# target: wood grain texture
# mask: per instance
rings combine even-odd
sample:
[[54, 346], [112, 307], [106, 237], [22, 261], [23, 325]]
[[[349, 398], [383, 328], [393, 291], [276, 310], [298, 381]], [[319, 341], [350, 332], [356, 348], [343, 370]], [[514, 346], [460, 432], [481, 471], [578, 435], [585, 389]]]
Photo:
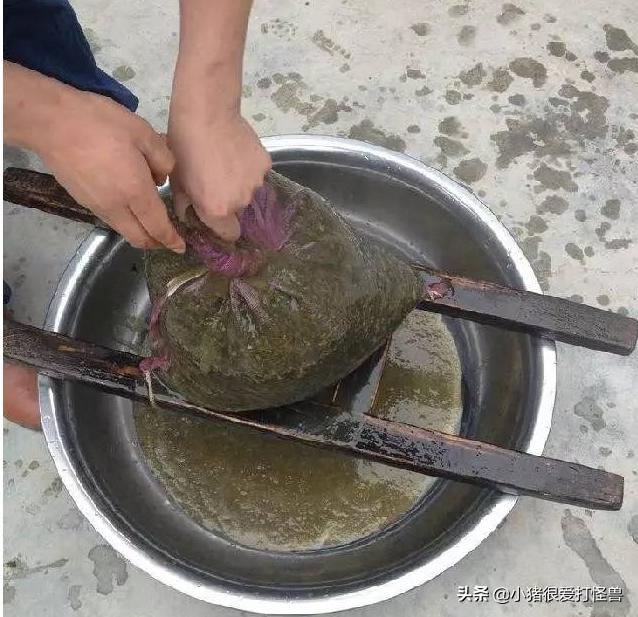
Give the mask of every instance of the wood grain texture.
[[591, 349], [628, 356], [635, 349], [638, 336], [638, 321], [626, 316], [559, 298], [516, 289], [484, 281], [479, 281], [440, 272], [415, 264], [423, 279], [424, 293], [421, 308], [484, 323], [530, 333], [541, 337]]
[[78, 204], [60, 184], [55, 180], [54, 176], [47, 174], [25, 169], [9, 167], [3, 173], [3, 197], [6, 201], [73, 220], [90, 223], [97, 226], [108, 228], [105, 224], [86, 208]]
[[[370, 417], [356, 418], [334, 407], [313, 400], [277, 409], [235, 414], [207, 409], [178, 397], [154, 380], [154, 393], [157, 404], [180, 413], [194, 413], [318, 447], [342, 451], [366, 459], [381, 462], [395, 467], [497, 489], [511, 494], [524, 495], [595, 509], [616, 510], [622, 506], [624, 480], [621, 476], [581, 465], [505, 449], [494, 445]], [[129, 353], [115, 351], [5, 319], [4, 328], [4, 354], [6, 359], [26, 365], [52, 377], [78, 381], [127, 398], [148, 401], [147, 387], [138, 366], [141, 358]]]

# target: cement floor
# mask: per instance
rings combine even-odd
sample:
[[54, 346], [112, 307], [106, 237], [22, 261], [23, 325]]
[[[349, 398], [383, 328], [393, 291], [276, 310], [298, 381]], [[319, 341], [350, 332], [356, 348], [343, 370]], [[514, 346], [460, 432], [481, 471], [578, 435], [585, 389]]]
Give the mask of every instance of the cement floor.
[[[562, 2], [516, 0], [516, 5], [477, 0], [462, 3], [404, 0], [399, 2], [340, 0], [264, 0], [257, 2], [250, 29], [245, 72], [244, 110], [261, 135], [302, 132], [349, 136], [401, 150], [469, 184], [500, 217], [522, 246], [547, 292], [638, 316], [638, 139], [638, 8], [633, 0]], [[623, 359], [558, 345], [559, 384], [554, 423], [545, 454], [611, 470], [626, 476], [625, 505], [619, 513], [594, 512], [522, 498], [502, 527], [457, 566], [426, 585], [380, 605], [350, 612], [359, 616], [466, 615], [628, 616], [638, 614], [638, 464], [638, 354]], [[232, 615], [233, 611], [205, 605], [166, 588], [116, 555], [80, 515], [58, 479], [42, 436], [4, 423], [4, 610], [7, 617], [34, 615], [136, 617]], [[172, 68], [177, 46], [177, 1], [78, 0], [75, 5], [102, 68], [122, 79], [141, 97], [140, 111], [158, 130], [166, 127]], [[88, 228], [5, 205], [4, 278], [13, 286], [16, 318], [40, 325], [60, 273]], [[458, 585], [499, 587], [622, 586], [625, 596], [622, 603], [459, 603]], [[27, 154], [8, 148], [4, 164], [40, 165]]]

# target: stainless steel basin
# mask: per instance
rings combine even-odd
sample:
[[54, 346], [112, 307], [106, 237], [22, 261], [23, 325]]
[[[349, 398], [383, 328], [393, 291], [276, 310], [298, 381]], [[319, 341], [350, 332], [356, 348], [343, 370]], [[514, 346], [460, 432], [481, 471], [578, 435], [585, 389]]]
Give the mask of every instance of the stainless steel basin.
[[[45, 436], [62, 480], [81, 511], [104, 538], [128, 560], [165, 584], [207, 602], [260, 613], [291, 614], [331, 612], [380, 602], [430, 580], [465, 556], [492, 532], [514, 506], [516, 497], [443, 480], [396, 524], [362, 540], [338, 547], [302, 552], [269, 552], [238, 546], [202, 528], [173, 503], [148, 468], [137, 441], [130, 402], [77, 385], [40, 377], [40, 395]], [[407, 256], [448, 271], [540, 292], [533, 270], [514, 241], [497, 219], [473, 194], [444, 175], [408, 157], [356, 141], [316, 136], [283, 136], [264, 139], [277, 170], [325, 195], [357, 224]], [[452, 321], [450, 327], [461, 359], [464, 378], [464, 408], [461, 431], [464, 435], [540, 455], [550, 428], [555, 392], [555, 350], [553, 344], [530, 337], [468, 322]], [[139, 344], [140, 326], [149, 309], [139, 253], [108, 232], [95, 229], [83, 243], [61, 279], [47, 316], [46, 328], [117, 348], [131, 348]]]

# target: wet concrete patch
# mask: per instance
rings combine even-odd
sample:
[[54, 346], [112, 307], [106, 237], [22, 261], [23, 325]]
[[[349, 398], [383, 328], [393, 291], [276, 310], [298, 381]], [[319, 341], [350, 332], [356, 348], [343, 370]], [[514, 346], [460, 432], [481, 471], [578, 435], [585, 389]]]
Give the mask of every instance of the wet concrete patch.
[[93, 574], [97, 580], [96, 591], [101, 594], [107, 595], [113, 592], [115, 582], [119, 586], [124, 585], [128, 579], [127, 566], [123, 558], [118, 555], [113, 548], [108, 545], [103, 544], [94, 546], [87, 555], [94, 565], [93, 570]]
[[455, 105], [460, 103], [462, 99], [462, 96], [460, 92], [456, 90], [447, 90], [445, 94], [445, 98], [447, 103], [451, 105]]
[[506, 118], [507, 130], [499, 131], [491, 135], [491, 139], [500, 151], [496, 163], [498, 168], [506, 168], [516, 159], [524, 154], [531, 153], [538, 157], [547, 156], [558, 158], [563, 158], [571, 154], [571, 148], [565, 139], [564, 134], [560, 129], [555, 117], [544, 118], [533, 116], [519, 119], [513, 118]]
[[56, 477], [51, 483], [43, 492], [40, 501], [43, 505], [52, 499], [57, 497], [61, 492], [63, 488], [63, 484], [60, 478]]
[[423, 22], [413, 24], [410, 28], [417, 36], [422, 37], [426, 36], [430, 31], [430, 24]]
[[604, 221], [594, 230], [600, 242], [604, 244], [605, 248], [611, 250], [628, 249], [633, 242], [632, 238], [616, 238], [609, 241], [606, 236], [611, 228], [611, 223]]
[[351, 127], [349, 133], [350, 138], [368, 142], [375, 145], [379, 145], [400, 152], [404, 152], [406, 147], [405, 141], [399, 135], [387, 133], [374, 125], [372, 121], [368, 119], [364, 119], [358, 124]]
[[577, 192], [578, 186], [573, 180], [570, 172], [558, 170], [550, 167], [543, 163], [534, 171], [533, 177], [538, 181], [541, 190], [548, 189], [555, 190], [562, 189], [568, 192]]
[[634, 54], [638, 55], [638, 46], [627, 34], [625, 30], [609, 24], [602, 26], [606, 36], [606, 43], [608, 48], [613, 51], [624, 51], [629, 50], [634, 52]]
[[86, 520], [80, 512], [74, 506], [64, 515], [58, 520], [57, 525], [58, 529], [69, 530], [77, 530], [85, 525]]
[[616, 73], [622, 74], [628, 72], [638, 73], [638, 58], [625, 57], [623, 58], [615, 58], [610, 60], [607, 65], [609, 69]]
[[81, 585], [71, 585], [69, 588], [67, 597], [70, 605], [73, 611], [79, 610], [82, 606], [82, 602], [80, 599]]
[[487, 85], [489, 89], [495, 92], [505, 92], [513, 81], [513, 79], [509, 71], [505, 68], [499, 68], [494, 70], [491, 81], [489, 81]]
[[86, 39], [93, 54], [97, 54], [102, 50], [103, 46], [99, 38], [96, 33], [92, 28], [86, 27], [82, 27], [83, 33]]
[[566, 50], [566, 46], [564, 42], [556, 41], [551, 41], [547, 44], [547, 48], [550, 54], [557, 57], [564, 57]]
[[471, 87], [481, 84], [483, 79], [487, 74], [483, 67], [482, 63], [477, 63], [473, 68], [463, 71], [459, 74], [459, 78], [466, 86]]
[[441, 121], [438, 126], [438, 129], [440, 133], [450, 136], [454, 136], [467, 137], [467, 133], [462, 131], [462, 125], [458, 119], [454, 116], [448, 116]]
[[539, 249], [542, 239], [538, 236], [529, 236], [519, 241], [519, 244], [525, 255], [530, 262], [537, 277], [542, 290], [546, 292], [549, 288], [549, 280], [552, 275], [552, 269], [551, 256], [546, 252]]
[[461, 29], [457, 35], [457, 40], [460, 45], [466, 46], [470, 45], [474, 42], [476, 35], [476, 28], [471, 25], [464, 25]]
[[534, 87], [539, 88], [544, 84], [547, 78], [547, 71], [544, 65], [531, 57], [519, 57], [510, 62], [509, 66], [510, 70], [518, 76], [524, 78], [531, 79]]
[[569, 207], [569, 203], [562, 197], [558, 195], [548, 195], [538, 207], [537, 205], [537, 212], [540, 214], [550, 213], [558, 215], [563, 214]]
[[270, 34], [284, 40], [291, 40], [297, 34], [297, 25], [279, 18], [275, 18], [267, 22], [261, 24], [261, 32], [264, 34]]
[[425, 79], [426, 75], [419, 69], [415, 69], [411, 68], [408, 67], [405, 74], [408, 80], [409, 79]]
[[508, 25], [520, 18], [520, 17], [526, 13], [519, 7], [511, 3], [506, 3], [502, 5], [502, 9], [501, 14], [497, 16], [497, 22], [503, 25]]
[[570, 510], [566, 508], [561, 520], [561, 526], [564, 540], [567, 546], [582, 559], [594, 583], [609, 589], [610, 587], [621, 588], [625, 594], [621, 602], [612, 602], [594, 603], [594, 607], [589, 616], [593, 617], [624, 617], [630, 614], [631, 603], [627, 596], [627, 585], [620, 575], [611, 565], [603, 555], [596, 541], [592, 535], [583, 519], [572, 514]]
[[601, 138], [607, 135], [608, 127], [605, 115], [610, 103], [606, 98], [591, 91], [581, 90], [570, 84], [564, 84], [559, 91], [559, 95], [570, 101], [570, 115], [564, 119], [565, 129], [573, 135], [582, 138], [590, 139]]
[[313, 127], [322, 124], [333, 124], [337, 122], [339, 116], [338, 115], [339, 105], [335, 99], [330, 98], [325, 100], [321, 108], [309, 117], [308, 124], [309, 127]]
[[610, 219], [615, 220], [619, 218], [620, 214], [620, 201], [617, 199], [609, 199], [601, 209], [601, 214]]
[[565, 245], [565, 251], [569, 256], [578, 261], [584, 262], [584, 253], [582, 249], [574, 243], [570, 242]]
[[134, 69], [128, 65], [120, 65], [112, 72], [112, 76], [120, 82], [127, 81], [135, 77], [136, 74]]
[[595, 399], [590, 396], [586, 396], [574, 406], [574, 414], [588, 421], [594, 431], [598, 432], [602, 429], [606, 427], [606, 422], [604, 418], [604, 412]]
[[[585, 146], [589, 142], [606, 137], [609, 131], [606, 114], [610, 102], [606, 98], [588, 90], [582, 90], [570, 83], [565, 83], [560, 88], [558, 93], [561, 97], [550, 96], [543, 112], [537, 115], [513, 110], [505, 120], [507, 128], [490, 135], [498, 150], [497, 165], [500, 169], [508, 167], [512, 162], [521, 156], [530, 153], [539, 158], [567, 159], [580, 147]], [[523, 100], [516, 98], [511, 103], [519, 103]]]
[[467, 14], [469, 10], [469, 4], [458, 4], [451, 6], [448, 10], [448, 14], [453, 17], [462, 16]]
[[470, 152], [461, 142], [448, 137], [439, 135], [433, 139], [435, 145], [440, 148], [443, 155], [454, 157], [461, 157]]
[[335, 43], [332, 39], [328, 37], [322, 29], [315, 31], [311, 39], [311, 40], [318, 48], [330, 55], [338, 55], [346, 59], [351, 59], [351, 53], [341, 46]]
[[607, 52], [601, 51], [595, 51], [593, 55], [596, 60], [601, 63], [606, 63], [610, 60], [610, 56]]
[[285, 113], [295, 111], [302, 115], [308, 115], [314, 112], [317, 108], [312, 103], [302, 100], [300, 95], [308, 89], [300, 75], [291, 73], [287, 77], [277, 74], [273, 75], [273, 81], [279, 85], [279, 88], [271, 95], [271, 99], [279, 109]]
[[468, 184], [471, 184], [481, 179], [485, 174], [487, 170], [487, 165], [478, 158], [474, 158], [461, 161], [458, 166], [454, 168], [454, 175], [462, 181]]
[[537, 215], [532, 215], [529, 219], [525, 226], [527, 230], [530, 235], [542, 234], [548, 229], [548, 225], [545, 220], [541, 217]]

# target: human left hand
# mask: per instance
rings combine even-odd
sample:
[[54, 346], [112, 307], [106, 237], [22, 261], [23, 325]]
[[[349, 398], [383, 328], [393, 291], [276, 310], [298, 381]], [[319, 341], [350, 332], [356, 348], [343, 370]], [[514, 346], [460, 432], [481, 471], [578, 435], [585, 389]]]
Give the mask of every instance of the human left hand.
[[178, 216], [183, 217], [188, 206], [192, 205], [198, 217], [222, 239], [232, 242], [238, 239], [240, 232], [237, 214], [250, 203], [255, 190], [263, 184], [264, 178], [271, 166], [271, 159], [255, 132], [237, 110], [211, 114], [210, 110], [200, 111], [186, 107], [171, 110], [168, 133], [168, 144], [176, 160], [176, 166], [170, 178], [174, 204]]

